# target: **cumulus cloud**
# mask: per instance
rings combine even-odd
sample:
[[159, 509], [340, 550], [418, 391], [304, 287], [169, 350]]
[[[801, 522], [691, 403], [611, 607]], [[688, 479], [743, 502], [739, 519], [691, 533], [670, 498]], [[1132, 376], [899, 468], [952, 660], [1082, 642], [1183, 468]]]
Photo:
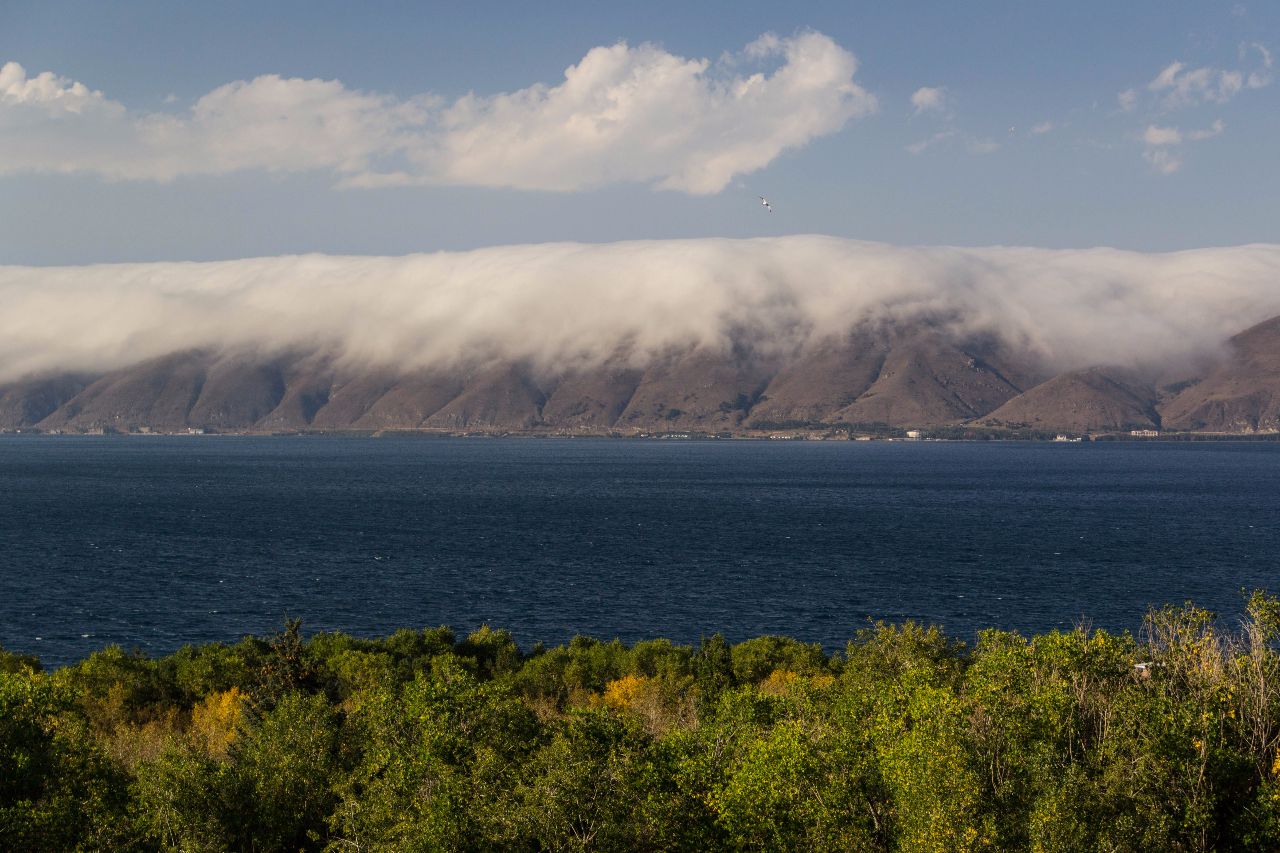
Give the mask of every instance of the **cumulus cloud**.
[[758, 171], [784, 152], [841, 129], [849, 120], [876, 111], [876, 98], [854, 82], [857, 59], [825, 35], [807, 31], [791, 37], [762, 36], [737, 55], [717, 62], [679, 57], [651, 44], [594, 47], [554, 85], [536, 84], [514, 92], [486, 96], [471, 94], [450, 102], [428, 93], [407, 99], [349, 89], [339, 81], [268, 76], [222, 85], [179, 112], [136, 112], [81, 83], [46, 72], [31, 76], [15, 62], [0, 68], [0, 172], [95, 172], [110, 179], [164, 181], [192, 174], [220, 174], [249, 169], [329, 172], [347, 186], [442, 184], [568, 191], [633, 181], [691, 193], [718, 193], [737, 175]]
[[38, 171], [68, 173], [90, 172], [116, 179], [168, 180], [187, 174], [220, 174], [248, 168], [288, 171], [329, 169], [352, 174], [368, 169], [400, 131], [425, 124], [428, 102], [423, 99], [400, 102], [388, 97], [349, 91], [337, 81], [289, 79], [271, 75], [221, 86], [196, 101], [187, 114], [152, 113], [134, 114], [102, 93], [47, 72], [31, 77], [15, 62], [0, 67], [0, 172]]
[[1024, 248], [897, 247], [817, 235], [745, 240], [706, 239], [589, 245], [565, 243], [395, 257], [292, 256], [209, 263], [118, 264], [60, 268], [0, 267], [0, 381], [54, 369], [102, 370], [183, 349], [322, 350], [354, 363], [412, 368], [489, 359], [525, 359], [548, 370], [584, 367], [615, 357], [625, 341], [636, 364], [668, 349], [695, 346], [724, 348], [744, 330], [757, 345], [796, 348], [840, 333], [865, 320], [946, 319], [959, 331], [993, 331], [1063, 369], [1101, 363], [1161, 362], [1213, 348], [1229, 335], [1280, 312], [1280, 246], [1260, 245], [1154, 255], [1116, 250], [1058, 251]]
[[911, 102], [914, 108], [914, 114], [918, 115], [922, 113], [942, 110], [946, 103], [945, 89], [941, 87], [921, 87], [914, 92], [911, 97]]

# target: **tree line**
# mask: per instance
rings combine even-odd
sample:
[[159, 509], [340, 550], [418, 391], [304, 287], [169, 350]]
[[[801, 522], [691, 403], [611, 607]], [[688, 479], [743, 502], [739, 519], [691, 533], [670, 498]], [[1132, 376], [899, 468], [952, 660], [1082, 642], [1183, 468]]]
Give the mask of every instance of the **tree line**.
[[731, 645], [717, 634], [690, 647], [659, 639], [629, 645], [580, 637], [561, 647], [521, 650], [507, 631], [484, 628], [461, 639], [447, 628], [401, 631], [380, 640], [323, 632], [306, 638], [295, 620], [274, 637], [191, 646], [157, 659], [111, 647], [47, 674], [35, 658], [0, 651], [0, 850], [630, 851], [635, 850], [1185, 851], [1280, 850], [1280, 599], [1256, 592], [1239, 624], [1225, 626], [1194, 605], [1152, 611], [1138, 635], [1080, 628], [1030, 637], [994, 630], [965, 645], [932, 626], [879, 624], [858, 632], [839, 655], [786, 637], [766, 636]]

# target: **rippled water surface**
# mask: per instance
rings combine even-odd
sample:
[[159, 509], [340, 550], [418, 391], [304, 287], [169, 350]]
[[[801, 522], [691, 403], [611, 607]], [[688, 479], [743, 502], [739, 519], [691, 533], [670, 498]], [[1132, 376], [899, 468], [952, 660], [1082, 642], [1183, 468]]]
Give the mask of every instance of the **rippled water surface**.
[[337, 629], [367, 635], [446, 623], [464, 632], [484, 622], [511, 629], [522, 643], [564, 641], [576, 633], [630, 640], [661, 635], [689, 643], [717, 630], [733, 639], [778, 632], [838, 647], [870, 619], [935, 621], [962, 638], [986, 626], [1037, 632], [1086, 619], [1099, 628], [1133, 629], [1149, 604], [1190, 600], [1229, 614], [1239, 609], [1241, 588], [1279, 588], [1280, 444], [1104, 444], [705, 442], [606, 440], [12, 436], [0, 438], [0, 644], [59, 665], [112, 642], [163, 654], [183, 644], [275, 631], [286, 614], [303, 617], [305, 630]]

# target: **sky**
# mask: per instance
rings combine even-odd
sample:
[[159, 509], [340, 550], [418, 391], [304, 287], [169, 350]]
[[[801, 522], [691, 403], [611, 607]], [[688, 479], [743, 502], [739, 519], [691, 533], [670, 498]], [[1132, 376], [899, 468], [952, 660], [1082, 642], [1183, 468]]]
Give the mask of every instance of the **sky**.
[[106, 262], [201, 261], [308, 253], [394, 255], [517, 244], [819, 234], [899, 245], [1110, 247], [1148, 252], [1275, 242], [1280, 215], [1280, 5], [1272, 2], [672, 3], [115, 3], [0, 0], [0, 265], [76, 265]]

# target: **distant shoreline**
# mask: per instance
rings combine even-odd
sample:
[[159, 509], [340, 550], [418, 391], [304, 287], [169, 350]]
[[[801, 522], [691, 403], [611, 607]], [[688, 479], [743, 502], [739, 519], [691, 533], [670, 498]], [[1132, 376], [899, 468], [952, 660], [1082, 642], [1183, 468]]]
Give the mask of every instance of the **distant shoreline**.
[[1280, 442], [1280, 432], [1250, 433], [1219, 433], [1173, 432], [1154, 435], [1137, 435], [1121, 432], [1086, 434], [1058, 434], [973, 430], [960, 427], [948, 427], [933, 431], [921, 428], [919, 436], [850, 433], [845, 431], [796, 433], [786, 432], [716, 433], [679, 432], [667, 433], [576, 432], [495, 430], [459, 431], [423, 429], [257, 431], [70, 431], [0, 430], [2, 438], [226, 438], [231, 437], [272, 438], [362, 438], [477, 439], [513, 438], [522, 439], [575, 439], [644, 441], [842, 442], [887, 442], [900, 443], [955, 442], [980, 443], [997, 442], [1038, 443], [1133, 443], [1242, 442], [1253, 443]]

